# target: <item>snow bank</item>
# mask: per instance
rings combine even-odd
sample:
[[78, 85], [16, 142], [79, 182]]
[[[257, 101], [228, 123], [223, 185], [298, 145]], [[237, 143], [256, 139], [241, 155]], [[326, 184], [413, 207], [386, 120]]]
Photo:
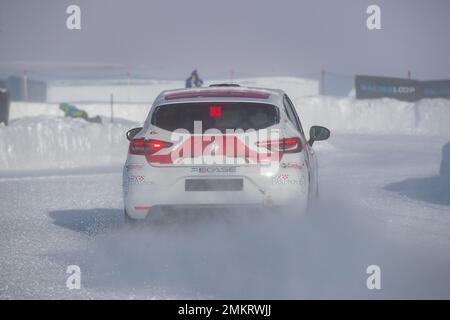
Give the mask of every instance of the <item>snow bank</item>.
[[13, 171], [22, 171], [75, 168], [84, 167], [96, 167], [120, 164], [124, 162], [128, 145], [125, 135], [126, 130], [138, 124], [125, 120], [118, 120], [114, 123], [96, 124], [87, 122], [81, 119], [45, 116], [27, 117], [11, 121], [9, 126], [0, 125], [0, 172]]
[[440, 99], [426, 99], [416, 102], [404, 102], [392, 99], [358, 100], [351, 98], [321, 97], [297, 97], [294, 101], [304, 127], [308, 128], [312, 125], [322, 125], [326, 126], [336, 133], [375, 134], [427, 135], [450, 136], [450, 100]]

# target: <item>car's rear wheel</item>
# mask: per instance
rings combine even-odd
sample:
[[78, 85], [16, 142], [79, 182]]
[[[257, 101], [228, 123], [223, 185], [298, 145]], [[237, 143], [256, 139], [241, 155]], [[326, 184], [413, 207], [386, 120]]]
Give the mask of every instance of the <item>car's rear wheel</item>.
[[307, 206], [306, 211], [306, 215], [310, 216], [314, 210], [318, 203], [319, 199], [319, 189], [318, 184], [317, 184], [314, 191], [308, 198]]
[[124, 210], [124, 220], [125, 224], [130, 225], [136, 225], [136, 220], [131, 218], [128, 214], [125, 208]]

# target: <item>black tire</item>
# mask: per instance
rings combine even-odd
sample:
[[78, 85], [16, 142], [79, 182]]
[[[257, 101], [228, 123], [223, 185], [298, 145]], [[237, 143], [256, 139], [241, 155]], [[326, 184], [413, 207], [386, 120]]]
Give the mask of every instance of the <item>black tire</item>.
[[319, 200], [319, 187], [317, 183], [315, 190], [316, 189], [313, 196], [308, 197], [308, 201], [306, 211], [306, 215], [309, 216], [314, 215], [314, 211], [318, 204]]
[[9, 93], [6, 89], [2, 89], [2, 85], [0, 83], [0, 123], [5, 123], [3, 124], [8, 125], [9, 118], [10, 100]]
[[126, 210], [124, 208], [124, 221], [126, 225], [128, 225], [133, 226], [137, 224], [137, 221], [136, 220], [131, 218], [128, 214]]

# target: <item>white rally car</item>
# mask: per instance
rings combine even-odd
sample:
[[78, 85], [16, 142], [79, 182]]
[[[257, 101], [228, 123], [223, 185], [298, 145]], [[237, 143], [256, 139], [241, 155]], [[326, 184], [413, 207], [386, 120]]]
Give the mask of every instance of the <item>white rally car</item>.
[[128, 155], [123, 172], [123, 189], [126, 221], [148, 218], [165, 209], [181, 208], [251, 206], [261, 207], [274, 206], [291, 206], [297, 212], [304, 212], [309, 202], [315, 199], [318, 193], [318, 175], [317, 161], [312, 146], [314, 141], [327, 139], [330, 134], [328, 129], [318, 126], [311, 127], [307, 141], [299, 117], [289, 97], [281, 90], [241, 87], [237, 85], [213, 85], [207, 88], [184, 89], [164, 91], [156, 98], [142, 128], [134, 128], [127, 132], [127, 137], [130, 142]]

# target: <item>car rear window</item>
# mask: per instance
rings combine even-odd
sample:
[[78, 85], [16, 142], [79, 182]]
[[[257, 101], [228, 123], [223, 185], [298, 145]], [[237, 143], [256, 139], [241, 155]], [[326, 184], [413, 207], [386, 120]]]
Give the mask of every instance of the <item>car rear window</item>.
[[245, 130], [252, 129], [257, 130], [266, 128], [278, 123], [279, 119], [278, 108], [269, 104], [240, 102], [238, 103], [230, 103], [189, 103], [169, 104], [158, 106], [155, 110], [151, 119], [151, 123], [160, 128], [170, 131], [174, 131], [177, 129], [184, 129], [193, 134], [194, 128], [194, 121], [201, 121], [203, 132], [209, 129], [215, 128], [225, 133], [227, 129], [241, 129]]

